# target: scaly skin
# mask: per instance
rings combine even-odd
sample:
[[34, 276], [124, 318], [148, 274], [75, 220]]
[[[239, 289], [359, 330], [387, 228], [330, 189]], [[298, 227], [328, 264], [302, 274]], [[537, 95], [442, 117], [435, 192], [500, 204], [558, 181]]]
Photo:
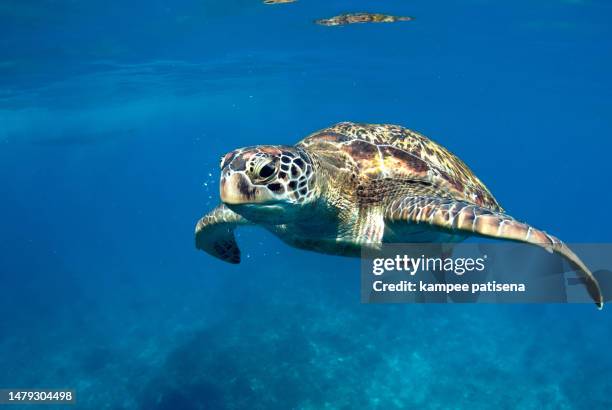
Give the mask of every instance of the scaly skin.
[[557, 238], [505, 214], [477, 206], [469, 203], [434, 197], [408, 197], [392, 201], [385, 210], [386, 220], [391, 226], [395, 223], [403, 224], [410, 222], [419, 225], [430, 226], [452, 232], [464, 232], [481, 236], [527, 243], [542, 247], [550, 252], [555, 252], [568, 260], [572, 267], [582, 274], [589, 294], [600, 309], [603, 305], [603, 296], [598, 282], [592, 273], [573, 251]]
[[249, 221], [232, 211], [225, 205], [220, 205], [212, 211], [207, 214], [198, 221], [195, 231], [195, 240], [196, 248], [204, 251], [224, 261], [235, 264], [240, 263], [241, 258], [239, 249], [235, 240], [234, 234], [234, 230], [237, 226], [244, 225], [248, 225]]

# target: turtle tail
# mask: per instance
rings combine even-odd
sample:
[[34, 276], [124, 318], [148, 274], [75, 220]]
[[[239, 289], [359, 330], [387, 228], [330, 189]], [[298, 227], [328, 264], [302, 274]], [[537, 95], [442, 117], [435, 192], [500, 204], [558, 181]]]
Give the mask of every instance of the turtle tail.
[[593, 274], [575, 253], [559, 239], [529, 225], [518, 221], [506, 214], [461, 201], [431, 197], [409, 197], [392, 202], [388, 209], [387, 218], [389, 222], [409, 221], [418, 224], [426, 224], [444, 229], [475, 234], [480, 236], [533, 244], [560, 255], [566, 259], [574, 269], [579, 272], [590, 296], [591, 296], [598, 308], [602, 309], [604, 301], [601, 289], [597, 280]]

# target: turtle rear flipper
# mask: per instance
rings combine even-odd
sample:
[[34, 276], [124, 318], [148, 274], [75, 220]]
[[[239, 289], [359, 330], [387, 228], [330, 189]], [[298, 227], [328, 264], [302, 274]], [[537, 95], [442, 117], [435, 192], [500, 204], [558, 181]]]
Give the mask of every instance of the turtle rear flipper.
[[345, 234], [350, 241], [360, 246], [366, 246], [375, 249], [379, 249], [382, 243], [385, 227], [384, 215], [381, 207], [363, 207], [358, 209], [349, 209], [342, 211], [339, 218], [343, 221], [343, 225], [352, 227]]
[[220, 205], [198, 221], [195, 231], [195, 242], [196, 248], [205, 251], [211, 255], [229, 263], [237, 264], [240, 263], [240, 250], [235, 240], [234, 231], [237, 226], [241, 225], [245, 225], [249, 223], [246, 219], [237, 214], [224, 205]]
[[404, 222], [418, 224], [424, 224], [451, 231], [464, 232], [486, 237], [502, 239], [532, 244], [542, 247], [551, 252], [555, 252], [566, 258], [569, 262], [581, 275], [589, 294], [599, 308], [603, 307], [603, 297], [598, 281], [592, 273], [573, 251], [558, 239], [527, 224], [518, 221], [508, 215], [485, 208], [466, 202], [434, 197], [406, 197], [392, 202], [387, 209], [385, 218], [388, 223], [397, 223]]

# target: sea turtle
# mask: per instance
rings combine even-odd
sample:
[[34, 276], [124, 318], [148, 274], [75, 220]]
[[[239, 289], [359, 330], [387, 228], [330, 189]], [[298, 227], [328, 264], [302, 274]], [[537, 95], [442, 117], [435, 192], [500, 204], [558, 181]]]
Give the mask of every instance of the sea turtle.
[[359, 23], [389, 23], [401, 21], [411, 21], [415, 18], [407, 16], [396, 16], [377, 13], [369, 13], [361, 12], [359, 13], [348, 13], [335, 16], [330, 18], [315, 20], [316, 24], [327, 26], [335, 26]]
[[269, 5], [273, 4], [277, 4], [292, 3], [298, 1], [296, 0], [264, 0], [263, 3]]
[[458, 242], [472, 235], [510, 240], [538, 245], [563, 256], [580, 272], [590, 294], [598, 306], [603, 306], [603, 298], [597, 280], [579, 258], [559, 239], [507, 215], [487, 188], [460, 159], [443, 147], [418, 133], [396, 125], [363, 124], [343, 122], [309, 135], [294, 146], [262, 145], [237, 149], [221, 157], [220, 193], [222, 204], [203, 217], [197, 224], [195, 234], [196, 247], [230, 263], [240, 263], [240, 252], [234, 237], [234, 229], [240, 225], [255, 224], [265, 227], [285, 242], [298, 248], [338, 255], [359, 256], [362, 246], [377, 248], [383, 243]]

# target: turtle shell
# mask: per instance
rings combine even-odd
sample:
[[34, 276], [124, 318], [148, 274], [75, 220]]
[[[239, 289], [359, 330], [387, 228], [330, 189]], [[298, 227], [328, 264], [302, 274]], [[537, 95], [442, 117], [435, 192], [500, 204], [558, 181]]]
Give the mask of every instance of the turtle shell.
[[504, 211], [485, 185], [480, 181], [463, 161], [443, 147], [417, 132], [395, 125], [342, 122], [312, 134], [295, 145], [310, 152], [340, 173], [346, 171], [355, 175], [358, 180], [371, 182], [384, 181], [388, 183], [407, 181], [430, 186], [429, 195], [438, 195], [464, 201], [496, 211]]

